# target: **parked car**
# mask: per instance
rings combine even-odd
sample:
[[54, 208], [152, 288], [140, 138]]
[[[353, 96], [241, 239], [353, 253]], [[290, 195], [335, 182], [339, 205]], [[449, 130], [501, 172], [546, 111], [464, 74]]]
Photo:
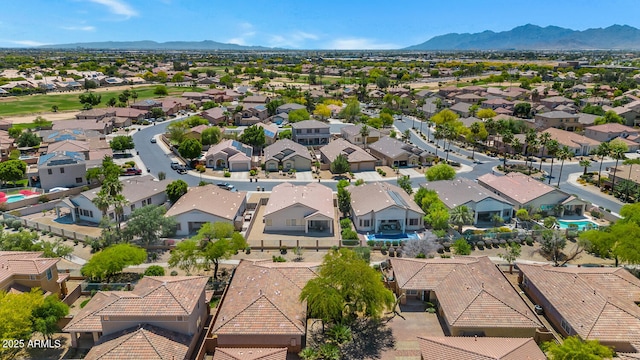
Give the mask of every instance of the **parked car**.
[[187, 173], [187, 169], [186, 166], [182, 165], [178, 165], [178, 168], [177, 166], [176, 171], [180, 174], [185, 174]]
[[237, 191], [237, 189], [235, 189], [235, 186], [229, 183], [225, 182], [226, 183], [219, 183], [216, 185], [224, 189], [231, 191]]
[[124, 170], [123, 175], [127, 176], [140, 175], [142, 174], [142, 170], [140, 169], [133, 168], [129, 168]]
[[155, 137], [152, 137], [150, 140], [151, 143], [156, 143], [157, 141]]
[[176, 161], [172, 161], [171, 164], [171, 169], [176, 170], [180, 167], [180, 164]]

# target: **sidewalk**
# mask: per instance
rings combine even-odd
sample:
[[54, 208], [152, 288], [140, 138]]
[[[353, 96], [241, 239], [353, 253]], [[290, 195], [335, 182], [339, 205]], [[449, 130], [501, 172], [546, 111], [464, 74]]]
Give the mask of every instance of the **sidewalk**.
[[[622, 206], [626, 204], [615, 197], [606, 193], [600, 191], [597, 187], [590, 185], [585, 186], [577, 182], [577, 181], [582, 174], [581, 171], [577, 173], [573, 173], [569, 174], [567, 181], [569, 184], [573, 185], [600, 197], [616, 203]], [[612, 212], [615, 216], [621, 217], [619, 214]]]

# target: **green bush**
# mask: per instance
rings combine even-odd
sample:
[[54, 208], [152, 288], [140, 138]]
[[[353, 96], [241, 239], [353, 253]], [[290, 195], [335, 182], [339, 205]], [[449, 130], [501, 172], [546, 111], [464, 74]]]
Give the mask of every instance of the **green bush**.
[[171, 271], [170, 275], [173, 276], [177, 276], [178, 274], [179, 273], [175, 270]]
[[367, 244], [370, 247], [374, 247], [375, 245], [375, 241], [371, 240], [369, 240], [368, 239]]
[[165, 274], [164, 268], [162, 266], [156, 265], [152, 265], [147, 268], [144, 273], [145, 276], [164, 276]]
[[281, 256], [277, 256], [273, 255], [272, 257], [272, 261], [275, 262], [286, 262], [286, 259], [285, 258]]
[[343, 246], [354, 246], [359, 245], [359, 241], [357, 240], [344, 240], [343, 238], [342, 242]]
[[358, 235], [354, 230], [350, 229], [343, 229], [341, 233], [343, 241], [344, 240], [356, 240], [358, 239]]
[[340, 225], [341, 229], [351, 229], [351, 220], [349, 218], [345, 218], [345, 219], [340, 220]]
[[353, 248], [353, 251], [357, 253], [360, 257], [368, 263], [370, 262], [370, 256], [371, 252], [370, 248], [361, 246]]
[[80, 308], [84, 308], [86, 305], [91, 299], [89, 299], [91, 298], [87, 299], [81, 302], [80, 307]]
[[231, 173], [227, 171], [225, 172], [224, 173], [224, 177], [227, 178], [231, 177]]
[[21, 220], [13, 220], [11, 223], [11, 228], [15, 230], [17, 230], [21, 229], [23, 225]]

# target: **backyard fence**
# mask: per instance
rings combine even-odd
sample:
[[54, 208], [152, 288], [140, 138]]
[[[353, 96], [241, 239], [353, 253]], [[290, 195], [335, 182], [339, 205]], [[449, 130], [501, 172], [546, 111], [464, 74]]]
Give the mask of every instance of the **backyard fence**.
[[93, 240], [96, 240], [96, 238], [85, 234], [45, 224], [42, 224], [36, 221], [29, 220], [18, 217], [7, 213], [3, 213], [2, 216], [3, 219], [9, 219], [15, 221], [20, 221], [24, 227], [35, 230], [40, 231], [46, 231], [54, 235], [59, 236], [66, 239], [70, 239], [76, 241], [81, 241], [87, 243]]

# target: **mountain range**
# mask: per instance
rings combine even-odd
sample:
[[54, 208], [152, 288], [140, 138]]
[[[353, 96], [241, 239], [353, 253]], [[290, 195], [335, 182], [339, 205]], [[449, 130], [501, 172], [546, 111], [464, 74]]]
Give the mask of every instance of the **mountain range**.
[[[528, 24], [507, 31], [497, 32], [488, 30], [480, 33], [452, 33], [436, 36], [423, 43], [407, 47], [400, 50], [413, 50], [428, 51], [443, 50], [447, 51], [464, 50], [615, 50], [620, 49], [629, 50], [640, 49], [640, 30], [627, 25], [613, 25], [606, 28], [596, 28], [580, 31], [554, 26], [541, 27], [536, 25]], [[126, 50], [283, 50], [274, 48], [259, 46], [247, 46], [213, 41], [209, 40], [201, 41], [185, 41], [157, 42], [156, 41], [115, 41], [44, 45], [39, 48], [52, 49], [75, 49], [79, 48], [92, 49]]]
[[489, 30], [478, 33], [451, 33], [434, 37], [423, 43], [405, 48], [404, 50], [591, 50], [640, 49], [640, 30], [627, 25], [615, 25], [605, 28], [596, 28], [580, 31], [554, 26], [541, 27], [536, 25], [527, 24], [508, 31], [494, 32]]

